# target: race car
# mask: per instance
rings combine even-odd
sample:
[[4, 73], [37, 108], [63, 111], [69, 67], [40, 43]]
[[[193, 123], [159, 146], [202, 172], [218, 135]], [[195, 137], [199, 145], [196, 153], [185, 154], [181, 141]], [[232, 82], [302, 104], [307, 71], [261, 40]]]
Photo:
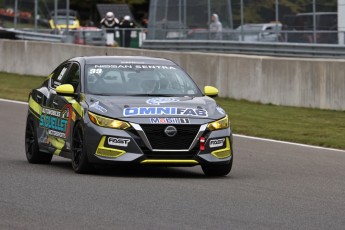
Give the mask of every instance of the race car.
[[218, 89], [211, 86], [205, 86], [203, 93], [188, 74], [174, 62], [166, 59], [134, 56], [91, 56], [89, 57], [75, 57], [64, 62], [53, 71], [39, 88], [34, 89], [30, 92], [25, 137], [25, 147], [27, 160], [31, 163], [50, 163], [53, 155], [64, 157], [71, 159], [73, 170], [77, 173], [91, 173], [96, 165], [111, 164], [113, 168], [120, 164], [139, 165], [172, 166], [176, 167], [200, 165], [205, 174], [211, 176], [225, 176], [231, 171], [233, 160], [232, 135], [229, 118], [223, 109], [217, 105], [213, 97], [218, 96]]

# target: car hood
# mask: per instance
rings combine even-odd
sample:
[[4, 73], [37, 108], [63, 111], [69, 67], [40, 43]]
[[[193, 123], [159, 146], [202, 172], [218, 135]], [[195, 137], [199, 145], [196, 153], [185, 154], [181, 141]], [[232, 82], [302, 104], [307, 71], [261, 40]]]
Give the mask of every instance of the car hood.
[[179, 118], [202, 119], [207, 121], [220, 119], [226, 115], [223, 109], [217, 106], [216, 102], [211, 98], [206, 96], [200, 97], [158, 97], [118, 96], [106, 96], [86, 95], [86, 102], [89, 107], [89, 111], [109, 117], [135, 122], [136, 119], [141, 118]]

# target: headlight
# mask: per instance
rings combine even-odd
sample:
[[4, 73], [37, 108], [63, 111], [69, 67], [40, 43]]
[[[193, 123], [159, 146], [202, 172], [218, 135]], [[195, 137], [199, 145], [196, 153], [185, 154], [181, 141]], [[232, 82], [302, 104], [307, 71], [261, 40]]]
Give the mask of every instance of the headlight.
[[228, 116], [225, 116], [225, 117], [221, 119], [208, 124], [207, 128], [212, 131], [215, 130], [225, 129], [229, 127], [229, 121]]
[[108, 128], [121, 129], [126, 129], [130, 127], [130, 124], [126, 122], [114, 119], [108, 118], [98, 115], [95, 114], [91, 112], [88, 112], [89, 117], [92, 123], [96, 124], [96, 125]]

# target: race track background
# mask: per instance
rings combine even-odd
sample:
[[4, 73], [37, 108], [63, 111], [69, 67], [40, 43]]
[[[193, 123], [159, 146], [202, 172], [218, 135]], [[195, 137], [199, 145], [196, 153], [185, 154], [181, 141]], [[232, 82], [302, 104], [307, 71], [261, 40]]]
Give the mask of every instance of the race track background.
[[229, 176], [220, 178], [209, 178], [204, 176], [199, 166], [191, 168], [130, 168], [116, 169], [106, 168], [93, 175], [79, 175], [72, 172], [70, 160], [54, 157], [50, 165], [33, 165], [26, 161], [24, 150], [24, 135], [27, 104], [0, 100], [0, 189], [0, 229], [139, 229], [321, 229], [344, 229], [345, 223], [345, 152], [277, 142], [239, 136], [235, 136], [234, 143], [235, 156], [233, 169]]

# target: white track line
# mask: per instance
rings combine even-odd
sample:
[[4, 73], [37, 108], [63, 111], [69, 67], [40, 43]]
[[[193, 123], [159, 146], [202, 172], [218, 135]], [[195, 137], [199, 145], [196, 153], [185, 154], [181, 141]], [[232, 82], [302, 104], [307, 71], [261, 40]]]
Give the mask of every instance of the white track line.
[[[345, 150], [336, 149], [332, 148], [328, 148], [316, 146], [309, 145], [296, 143], [283, 141], [274, 140], [270, 139], [254, 137], [250, 136], [235, 134], [233, 135], [236, 137], [257, 140], [269, 142], [285, 144], [298, 146], [302, 147], [318, 149], [325, 150], [341, 152], [344, 152], [345, 154]], [[1, 99], [0, 97], [0, 101], [12, 103], [27, 105], [29, 103], [25, 102], [17, 101], [13, 100]]]
[[29, 103], [25, 102], [17, 101], [13, 100], [3, 99], [0, 98], [0, 101], [12, 103], [21, 104], [26, 105]]
[[310, 145], [304, 144], [295, 143], [291, 142], [282, 141], [269, 139], [263, 138], [254, 137], [242, 135], [236, 134], [234, 134], [234, 136], [242, 138], [257, 140], [269, 142], [285, 144], [299, 146], [309, 148], [319, 149], [324, 150], [335, 151], [340, 152], [344, 152], [345, 154], [345, 150], [330, 148], [323, 147]]

